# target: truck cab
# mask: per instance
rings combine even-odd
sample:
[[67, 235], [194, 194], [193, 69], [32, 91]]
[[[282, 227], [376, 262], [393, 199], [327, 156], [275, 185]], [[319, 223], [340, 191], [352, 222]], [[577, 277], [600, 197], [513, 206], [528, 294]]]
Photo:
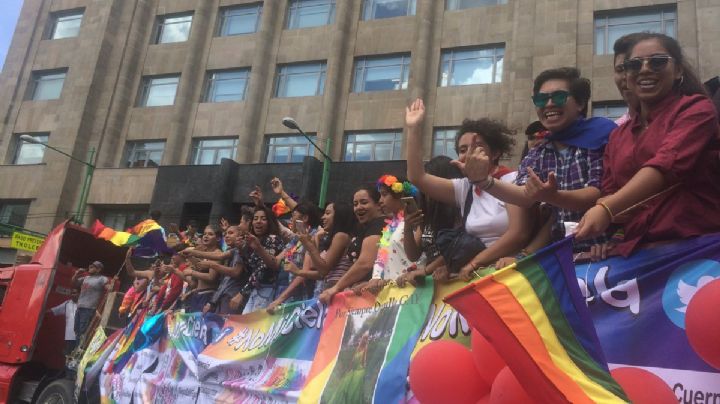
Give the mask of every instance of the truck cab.
[[32, 258], [30, 263], [6, 268], [0, 268], [0, 403], [29, 401], [36, 402], [48, 389], [59, 392], [52, 402], [71, 402], [61, 395], [73, 386], [72, 376], [66, 369], [63, 351], [64, 343], [65, 317], [50, 314], [49, 309], [69, 299], [72, 289], [71, 279], [77, 268], [87, 268], [91, 262], [98, 260], [104, 263], [103, 275], [112, 278], [119, 273], [123, 263], [126, 250], [93, 236], [88, 229], [64, 221], [47, 236], [45, 241]]

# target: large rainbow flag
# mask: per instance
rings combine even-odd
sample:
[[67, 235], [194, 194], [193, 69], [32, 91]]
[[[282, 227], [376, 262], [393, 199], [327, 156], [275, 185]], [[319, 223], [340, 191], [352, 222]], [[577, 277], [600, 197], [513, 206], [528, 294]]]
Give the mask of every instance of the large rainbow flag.
[[166, 254], [171, 255], [175, 252], [168, 247], [163, 235], [163, 229], [155, 220], [147, 219], [137, 224], [126, 231], [118, 231], [110, 227], [105, 226], [100, 220], [96, 220], [91, 229], [92, 234], [97, 238], [106, 240], [117, 246], [124, 247], [136, 246], [136, 256], [153, 256], [157, 254]]
[[470, 323], [490, 341], [531, 395], [541, 402], [604, 403], [628, 401], [622, 389], [611, 377], [588, 309], [582, 297], [576, 278], [572, 255], [572, 239], [568, 238], [552, 245], [510, 266], [493, 273], [449, 296], [446, 301], [457, 309]]

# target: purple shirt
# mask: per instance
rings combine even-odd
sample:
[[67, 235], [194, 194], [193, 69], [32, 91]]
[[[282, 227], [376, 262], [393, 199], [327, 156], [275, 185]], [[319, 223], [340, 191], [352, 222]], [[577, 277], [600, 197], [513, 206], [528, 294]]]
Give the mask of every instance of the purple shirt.
[[[549, 172], [555, 172], [559, 190], [577, 190], [589, 187], [601, 188], [603, 149], [592, 150], [568, 145], [567, 147], [561, 150], [557, 150], [551, 141], [544, 140], [529, 151], [527, 156], [521, 162], [515, 182], [518, 185], [524, 185], [528, 178], [528, 167], [532, 168], [542, 181], [547, 181]], [[579, 222], [585, 211], [574, 211], [553, 207], [556, 214], [556, 220], [553, 226], [553, 238], [558, 239], [564, 237], [564, 227], [563, 222]], [[595, 239], [582, 242], [575, 242], [575, 251], [586, 250], [591, 245], [603, 241]]]

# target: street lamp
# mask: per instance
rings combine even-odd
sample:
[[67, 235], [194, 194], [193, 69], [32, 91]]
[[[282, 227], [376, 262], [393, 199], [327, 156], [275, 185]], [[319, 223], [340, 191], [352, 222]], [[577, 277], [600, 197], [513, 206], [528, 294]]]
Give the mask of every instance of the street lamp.
[[333, 160], [327, 155], [330, 151], [330, 146], [331, 142], [330, 138], [326, 136], [325, 151], [321, 150], [318, 146], [300, 127], [292, 117], [286, 117], [282, 119], [282, 124], [289, 129], [296, 130], [310, 142], [313, 146], [324, 158], [323, 165], [323, 173], [321, 181], [321, 186], [319, 200], [319, 206], [323, 209], [325, 206], [329, 176], [330, 164]]
[[76, 223], [81, 224], [84, 216], [90, 186], [94, 172], [95, 166], [91, 163], [94, 156], [95, 150], [93, 147], [88, 153], [88, 161], [84, 161], [77, 158], [52, 146], [48, 145], [29, 135], [22, 135], [18, 138], [23, 142], [40, 145], [55, 151], [73, 160], [81, 163], [86, 166], [86, 170], [80, 197], [77, 208], [77, 216], [74, 218]]

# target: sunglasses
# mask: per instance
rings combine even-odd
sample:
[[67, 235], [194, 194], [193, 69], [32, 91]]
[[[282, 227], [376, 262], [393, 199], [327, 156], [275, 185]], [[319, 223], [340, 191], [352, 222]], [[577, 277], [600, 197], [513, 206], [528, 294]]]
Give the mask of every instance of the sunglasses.
[[552, 100], [553, 104], [558, 107], [564, 106], [569, 96], [569, 91], [559, 90], [551, 93], [537, 93], [532, 96], [533, 104], [538, 108], [542, 108], [546, 106], [549, 100]]
[[654, 56], [639, 58], [641, 57], [625, 60], [623, 63], [624, 70], [628, 73], [634, 74], [638, 73], [642, 68], [646, 61], [650, 69], [654, 72], [658, 72], [665, 68], [669, 61], [673, 59], [670, 55], [656, 55]]

